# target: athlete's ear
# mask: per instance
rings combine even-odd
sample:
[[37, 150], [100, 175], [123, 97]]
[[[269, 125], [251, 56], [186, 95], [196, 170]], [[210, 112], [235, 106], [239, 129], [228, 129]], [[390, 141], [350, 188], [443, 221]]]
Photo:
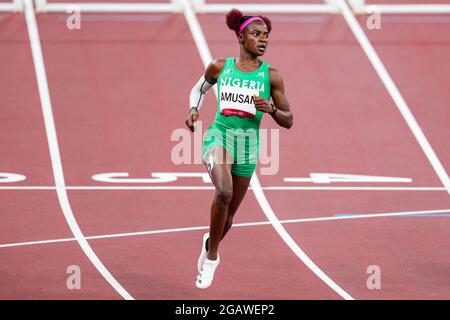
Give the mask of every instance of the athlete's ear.
[[239, 34], [238, 37], [239, 44], [244, 44], [244, 34], [243, 32]]

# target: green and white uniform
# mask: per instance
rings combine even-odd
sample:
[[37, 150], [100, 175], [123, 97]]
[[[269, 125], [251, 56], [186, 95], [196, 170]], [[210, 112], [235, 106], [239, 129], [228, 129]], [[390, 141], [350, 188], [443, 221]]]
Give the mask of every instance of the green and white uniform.
[[254, 106], [253, 95], [257, 95], [269, 100], [271, 95], [270, 91], [269, 64], [263, 61], [258, 69], [252, 72], [244, 72], [237, 69], [235, 65], [235, 57], [228, 57], [217, 81], [218, 95], [218, 108], [215, 119], [212, 125], [208, 127], [203, 140], [202, 158], [205, 162], [209, 163], [210, 154], [214, 147], [218, 146], [222, 146], [233, 159], [232, 170], [232, 174], [242, 176], [251, 176], [255, 170], [259, 151], [259, 128], [263, 113], [256, 110]]

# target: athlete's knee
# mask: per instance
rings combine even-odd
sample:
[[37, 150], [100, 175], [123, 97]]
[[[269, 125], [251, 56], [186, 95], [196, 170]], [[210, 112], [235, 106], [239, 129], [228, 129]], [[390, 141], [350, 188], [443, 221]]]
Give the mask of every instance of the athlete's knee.
[[233, 195], [233, 191], [231, 186], [221, 186], [216, 188], [216, 195], [217, 201], [221, 203], [222, 204], [229, 204], [231, 201]]

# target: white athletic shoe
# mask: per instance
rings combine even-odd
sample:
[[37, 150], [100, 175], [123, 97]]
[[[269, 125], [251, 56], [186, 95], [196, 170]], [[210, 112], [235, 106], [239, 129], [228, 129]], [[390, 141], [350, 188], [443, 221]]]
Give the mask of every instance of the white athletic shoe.
[[210, 260], [206, 258], [204, 262], [203, 266], [197, 277], [196, 286], [200, 289], [205, 289], [211, 286], [214, 276], [215, 271], [218, 266], [220, 262], [220, 257], [218, 256], [216, 260]]
[[202, 248], [201, 253], [198, 259], [198, 272], [200, 272], [204, 262], [207, 256], [206, 245], [206, 241], [207, 241], [209, 237], [209, 233], [205, 233], [203, 236]]

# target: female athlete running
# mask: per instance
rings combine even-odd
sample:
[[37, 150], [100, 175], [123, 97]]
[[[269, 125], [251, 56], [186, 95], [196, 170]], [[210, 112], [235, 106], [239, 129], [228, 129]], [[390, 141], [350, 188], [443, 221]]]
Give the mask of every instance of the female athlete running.
[[[233, 9], [226, 16], [226, 23], [231, 30], [235, 31], [240, 47], [240, 52], [237, 58], [218, 59], [211, 62], [208, 66], [205, 73], [193, 88], [190, 95], [190, 110], [185, 124], [194, 132], [205, 93], [216, 83], [218, 91], [218, 108], [214, 122], [206, 131], [203, 142], [202, 157], [215, 187], [215, 191], [210, 214], [210, 231], [203, 236], [202, 249], [198, 262], [198, 273], [196, 284], [198, 288], [205, 289], [211, 285], [215, 271], [220, 261], [218, 250], [219, 244], [231, 227], [233, 218], [247, 191], [252, 175], [255, 170], [259, 149], [259, 126], [264, 113], [269, 114], [281, 127], [290, 128], [293, 124], [293, 116], [285, 92], [281, 73], [260, 59], [267, 49], [272, 22], [265, 16], [244, 16], [239, 10]], [[269, 102], [271, 97], [273, 103]]]

